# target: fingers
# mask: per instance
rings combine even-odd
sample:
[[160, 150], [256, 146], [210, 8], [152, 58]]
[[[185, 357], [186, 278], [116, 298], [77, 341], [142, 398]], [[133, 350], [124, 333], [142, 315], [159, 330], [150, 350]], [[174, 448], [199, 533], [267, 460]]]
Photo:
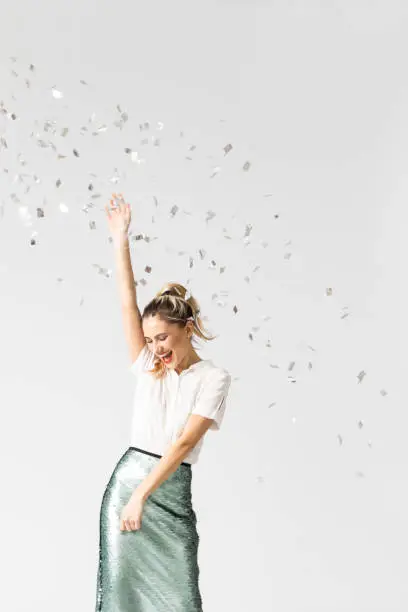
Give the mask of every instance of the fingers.
[[118, 209], [122, 212], [124, 212], [131, 207], [130, 206], [129, 204], [125, 202], [123, 195], [124, 194], [120, 194], [112, 193], [113, 199], [110, 200], [111, 206], [113, 210], [118, 210]]
[[129, 520], [121, 520], [120, 526], [120, 530], [123, 531], [134, 531], [140, 529], [140, 523], [137, 524], [135, 520], [131, 519], [127, 519]]

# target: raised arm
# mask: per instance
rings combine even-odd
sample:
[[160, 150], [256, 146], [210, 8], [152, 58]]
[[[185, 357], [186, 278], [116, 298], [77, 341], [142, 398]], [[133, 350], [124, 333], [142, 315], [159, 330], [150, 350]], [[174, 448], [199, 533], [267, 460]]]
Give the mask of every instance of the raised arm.
[[144, 335], [141, 320], [141, 315], [137, 303], [136, 290], [130, 254], [128, 233], [131, 217], [130, 205], [123, 202], [123, 200], [119, 200], [115, 207], [112, 200], [110, 200], [111, 207], [105, 207], [107, 213], [109, 229], [112, 234], [121, 305], [123, 323], [126, 340], [129, 348], [131, 363], [134, 362], [145, 345]]

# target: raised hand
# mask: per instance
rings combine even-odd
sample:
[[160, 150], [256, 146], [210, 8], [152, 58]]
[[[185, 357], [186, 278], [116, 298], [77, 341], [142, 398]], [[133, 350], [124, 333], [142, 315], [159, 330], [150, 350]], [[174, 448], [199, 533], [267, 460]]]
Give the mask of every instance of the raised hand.
[[126, 203], [125, 202], [122, 194], [116, 195], [118, 194], [112, 193], [113, 199], [110, 200], [110, 206], [106, 205], [105, 208], [107, 215], [108, 226], [114, 242], [117, 246], [127, 240], [128, 234], [127, 234], [131, 219], [131, 211], [130, 204]]

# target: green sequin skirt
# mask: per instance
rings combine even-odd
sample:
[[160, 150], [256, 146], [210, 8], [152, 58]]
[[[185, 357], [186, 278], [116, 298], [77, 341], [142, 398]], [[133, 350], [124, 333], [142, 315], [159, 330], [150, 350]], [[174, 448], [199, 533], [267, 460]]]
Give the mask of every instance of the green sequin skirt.
[[119, 460], [115, 467], [104, 492], [100, 512], [99, 562], [97, 574], [96, 612], [202, 612], [202, 602], [199, 587], [198, 549], [199, 537], [196, 526], [197, 520], [192, 505], [191, 489], [192, 477], [191, 465], [183, 462], [147, 499], [144, 505], [140, 529], [133, 531], [120, 531], [120, 514], [134, 490], [157, 464], [161, 456], [135, 447], [129, 447]]

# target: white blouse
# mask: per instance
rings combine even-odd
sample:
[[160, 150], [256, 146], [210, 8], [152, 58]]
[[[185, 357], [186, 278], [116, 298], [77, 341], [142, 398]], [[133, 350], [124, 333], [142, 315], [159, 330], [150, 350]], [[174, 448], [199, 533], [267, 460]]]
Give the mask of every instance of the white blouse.
[[[214, 365], [212, 361], [207, 359], [195, 363], [179, 374], [170, 368], [162, 379], [156, 379], [147, 371], [153, 368], [155, 357], [146, 344], [130, 367], [130, 371], [136, 376], [136, 383], [131, 430], [130, 445], [161, 455], [165, 454], [169, 447], [181, 434], [190, 414], [198, 414], [214, 420], [209, 428], [215, 431], [219, 429], [225, 413], [226, 401], [231, 381], [231, 377], [227, 370]], [[205, 435], [182, 461], [192, 464], [197, 462], [203, 441]]]

